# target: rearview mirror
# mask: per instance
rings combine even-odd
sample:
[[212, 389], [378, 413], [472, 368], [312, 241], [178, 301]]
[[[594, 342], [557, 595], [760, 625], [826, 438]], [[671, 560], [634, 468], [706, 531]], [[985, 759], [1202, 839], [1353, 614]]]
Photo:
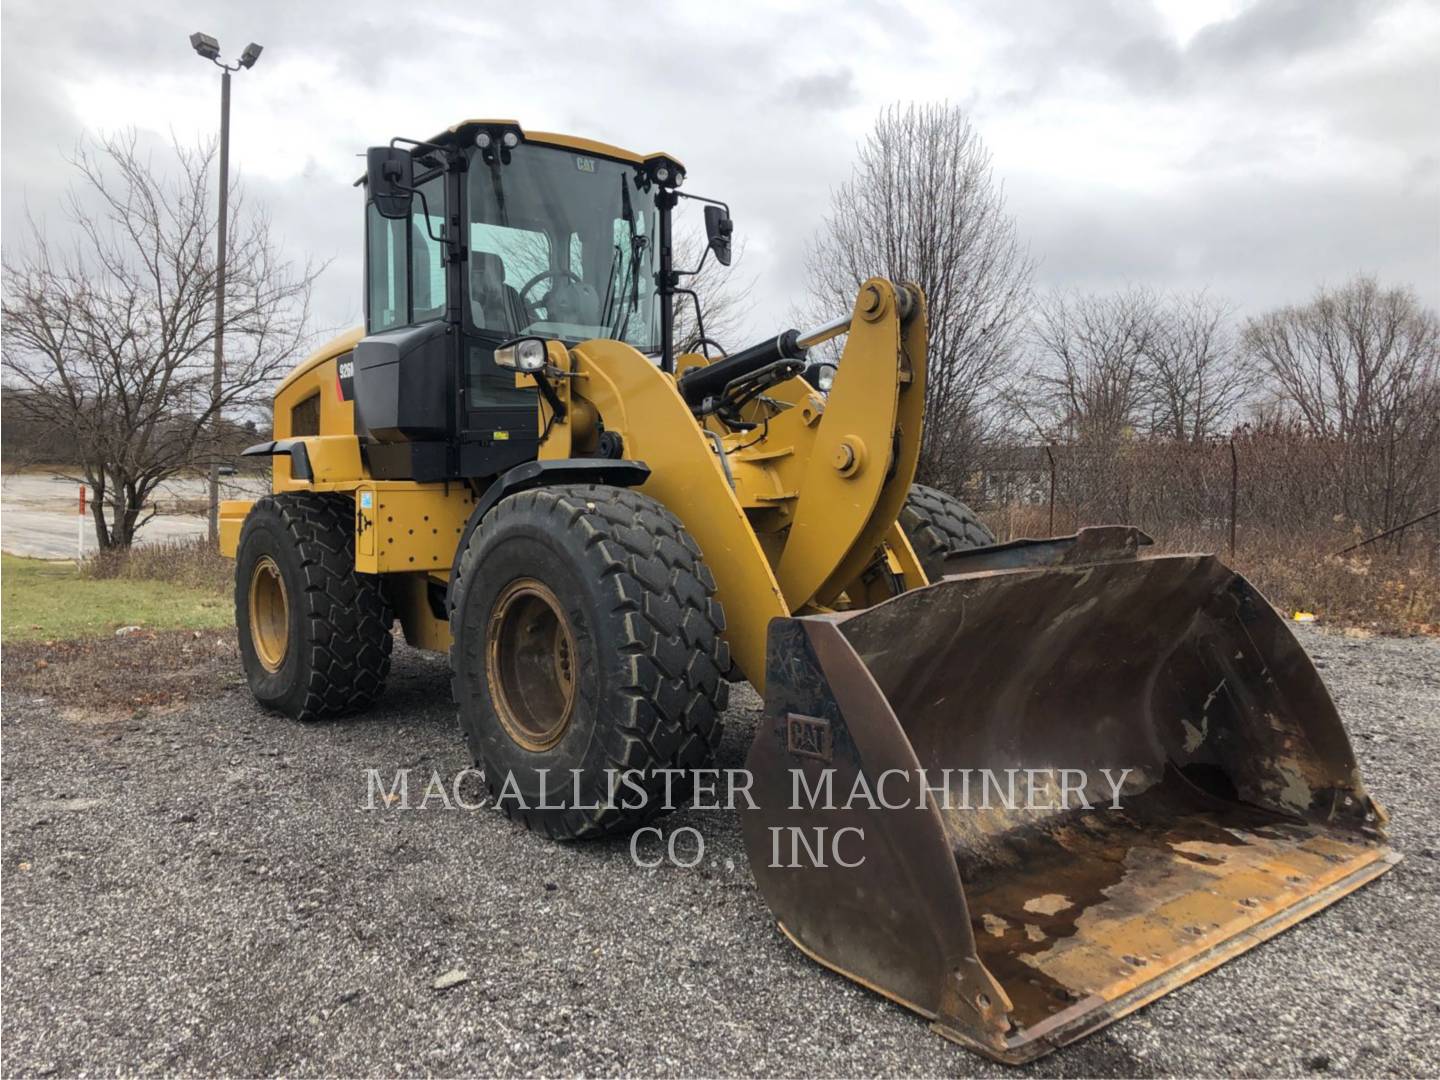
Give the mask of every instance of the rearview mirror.
[[413, 159], [410, 151], [400, 147], [382, 146], [368, 148], [366, 181], [369, 195], [380, 215], [388, 219], [403, 219], [410, 215], [414, 191]]
[[704, 216], [708, 245], [722, 265], [729, 266], [731, 262], [731, 239], [733, 232], [733, 222], [725, 208], [715, 205], [705, 205]]

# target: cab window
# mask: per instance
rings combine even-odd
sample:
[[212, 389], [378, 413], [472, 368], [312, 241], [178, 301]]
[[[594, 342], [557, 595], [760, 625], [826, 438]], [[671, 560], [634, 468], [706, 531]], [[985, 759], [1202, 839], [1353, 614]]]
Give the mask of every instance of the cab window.
[[410, 235], [413, 312], [410, 322], [419, 323], [444, 317], [446, 308], [446, 289], [443, 242], [437, 238], [442, 236], [445, 222], [444, 177], [443, 173], [420, 185], [412, 206]]
[[550, 268], [550, 240], [546, 233], [537, 229], [475, 222], [470, 229], [471, 256], [470, 261], [471, 290], [470, 299], [473, 323], [478, 330], [489, 331], [504, 339], [516, 336], [531, 322], [521, 296], [526, 285]]
[[371, 333], [381, 332], [408, 322], [409, 290], [407, 267], [407, 222], [402, 219], [385, 219], [371, 203], [367, 210], [367, 330]]

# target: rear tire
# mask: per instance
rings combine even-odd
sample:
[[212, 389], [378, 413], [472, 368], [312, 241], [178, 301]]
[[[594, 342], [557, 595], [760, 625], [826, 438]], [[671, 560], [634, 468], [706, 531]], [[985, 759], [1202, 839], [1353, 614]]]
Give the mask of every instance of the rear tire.
[[235, 602], [240, 651], [250, 688], [260, 705], [299, 720], [309, 721], [361, 711], [374, 703], [382, 694], [390, 666], [393, 613], [385, 599], [380, 578], [355, 571], [353, 499], [339, 494], [299, 492], [267, 496], [257, 501], [244, 522], [237, 550]]
[[[696, 544], [675, 516], [653, 499], [630, 490], [602, 485], [562, 485], [518, 493], [500, 502], [484, 517], [467, 544], [450, 600], [452, 689], [462, 727], [494, 801], [509, 817], [556, 839], [571, 839], [627, 832], [666, 808], [666, 780], [656, 769], [692, 770], [707, 765], [720, 740], [729, 687], [722, 677], [730, 662], [715, 584]], [[691, 790], [687, 777], [673, 776], [669, 787], [672, 805]], [[613, 777], [628, 773], [644, 791], [644, 798], [625, 785], [611, 798]]]
[[946, 554], [994, 544], [996, 539], [990, 530], [967, 505], [947, 493], [924, 485], [916, 484], [911, 487], [909, 495], [899, 517], [899, 522], [930, 582], [938, 581], [944, 572], [943, 565]]

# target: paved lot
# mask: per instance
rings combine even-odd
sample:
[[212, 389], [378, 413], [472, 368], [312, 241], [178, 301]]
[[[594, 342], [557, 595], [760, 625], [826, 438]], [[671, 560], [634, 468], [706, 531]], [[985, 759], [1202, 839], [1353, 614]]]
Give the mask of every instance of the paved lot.
[[[442, 661], [401, 649], [385, 706], [367, 718], [306, 727], [259, 713], [236, 684], [205, 702], [163, 715], [83, 717], [9, 694], [3, 712], [3, 1071], [8, 1075], [119, 1073], [986, 1075], [1433, 1075], [1440, 1071], [1440, 803], [1432, 771], [1440, 761], [1440, 641], [1356, 640], [1304, 632], [1347, 719], [1366, 779], [1392, 812], [1394, 842], [1408, 857], [1394, 872], [1322, 914], [1090, 1039], [1020, 1071], [995, 1066], [933, 1036], [919, 1019], [809, 962], [780, 937], [752, 883], [733, 814], [688, 812], [666, 820], [702, 831], [707, 858], [697, 869], [637, 869], [624, 842], [556, 847], [516, 828], [491, 811], [367, 809], [367, 768], [454, 774], [467, 764], [445, 693]], [[740, 766], [759, 703], [750, 693], [738, 694], [720, 764]], [[439, 992], [432, 982], [454, 968], [469, 980]]]
[[[27, 473], [0, 476], [0, 549], [12, 554], [41, 558], [75, 558], [79, 549], [77, 535], [78, 483], [52, 475]], [[157, 516], [140, 528], [138, 543], [153, 543], [186, 539], [206, 534], [205, 516], [187, 512], [208, 499], [208, 487], [203, 479], [181, 478], [162, 484], [157, 495]], [[222, 498], [252, 498], [268, 488], [268, 475], [229, 478], [222, 482]], [[94, 552], [96, 545], [93, 525], [87, 516], [83, 540], [85, 552]]]

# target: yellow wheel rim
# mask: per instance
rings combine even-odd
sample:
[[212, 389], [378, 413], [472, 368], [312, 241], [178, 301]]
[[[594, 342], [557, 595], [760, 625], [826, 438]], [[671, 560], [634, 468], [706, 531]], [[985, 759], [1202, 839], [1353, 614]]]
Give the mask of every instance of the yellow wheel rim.
[[502, 725], [513, 741], [530, 752], [544, 752], [559, 743], [569, 726], [575, 706], [577, 655], [573, 633], [560, 601], [548, 587], [535, 579], [523, 578], [509, 583], [497, 599], [488, 621], [486, 641], [486, 676], [490, 697]]
[[288, 596], [278, 566], [270, 555], [260, 556], [252, 570], [248, 595], [250, 631], [255, 653], [266, 671], [277, 672], [284, 661], [289, 639]]

